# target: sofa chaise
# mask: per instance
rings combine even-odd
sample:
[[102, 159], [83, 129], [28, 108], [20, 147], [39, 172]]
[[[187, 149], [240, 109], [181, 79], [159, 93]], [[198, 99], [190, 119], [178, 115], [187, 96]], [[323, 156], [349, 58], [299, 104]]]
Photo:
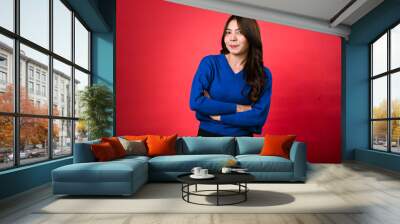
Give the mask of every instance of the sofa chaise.
[[247, 168], [250, 173], [254, 175], [257, 182], [306, 182], [306, 143], [296, 141], [292, 144], [290, 152], [290, 159], [274, 156], [259, 156], [264, 143], [264, 137], [179, 137], [176, 142], [176, 155], [170, 155], [153, 157], [141, 156], [127, 156], [120, 159], [104, 162], [96, 162], [90, 146], [100, 141], [93, 141], [75, 144], [73, 159], [73, 164], [60, 167], [52, 171], [52, 185], [54, 194], [83, 195], [132, 195], [142, 186], [148, 182], [176, 181], [176, 177], [181, 174], [190, 172], [193, 167], [199, 166], [208, 169], [212, 172], [217, 172], [231, 160], [236, 160], [240, 167]]

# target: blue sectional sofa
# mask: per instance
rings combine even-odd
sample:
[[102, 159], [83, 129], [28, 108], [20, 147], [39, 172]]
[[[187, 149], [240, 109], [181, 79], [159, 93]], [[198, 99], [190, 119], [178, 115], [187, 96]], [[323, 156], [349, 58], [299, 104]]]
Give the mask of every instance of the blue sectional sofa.
[[233, 159], [237, 161], [241, 168], [245, 168], [256, 177], [256, 181], [265, 182], [285, 181], [290, 182], [304, 182], [306, 178], [306, 144], [294, 141], [290, 153], [290, 159], [273, 156], [262, 156], [258, 155], [264, 143], [264, 137], [179, 137], [176, 142], [177, 155], [151, 157], [141, 156], [128, 156], [121, 159], [104, 162], [96, 162], [89, 145], [99, 143], [95, 141], [75, 144], [74, 163], [52, 170], [52, 185], [54, 194], [83, 195], [130, 195], [134, 193], [148, 181], [158, 182], [163, 181], [175, 181], [178, 175], [189, 172], [194, 167], [199, 166], [208, 169], [212, 172], [218, 172], [229, 160]]

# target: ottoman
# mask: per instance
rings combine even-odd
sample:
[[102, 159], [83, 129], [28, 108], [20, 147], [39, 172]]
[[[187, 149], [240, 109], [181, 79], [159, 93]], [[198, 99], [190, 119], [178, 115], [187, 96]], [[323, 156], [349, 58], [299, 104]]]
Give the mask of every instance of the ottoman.
[[102, 162], [76, 163], [60, 167], [52, 171], [53, 189], [53, 194], [84, 195], [131, 195], [137, 191], [141, 186], [147, 182], [148, 178], [148, 165], [146, 160], [134, 159], [125, 159], [121, 160]]

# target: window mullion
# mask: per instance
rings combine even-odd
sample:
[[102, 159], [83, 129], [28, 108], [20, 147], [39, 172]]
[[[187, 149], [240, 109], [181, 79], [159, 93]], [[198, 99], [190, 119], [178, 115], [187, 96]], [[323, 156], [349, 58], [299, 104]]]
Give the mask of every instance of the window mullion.
[[[52, 55], [49, 55], [49, 62], [48, 81], [49, 85], [48, 86], [48, 93], [49, 91], [48, 98], [49, 108], [48, 112], [50, 117], [48, 121], [48, 140], [49, 144], [48, 145], [49, 159], [53, 159], [53, 121], [52, 117], [53, 115], [53, 99], [52, 95], [54, 94], [52, 93], [53, 87], [53, 59]], [[50, 52], [53, 52], [53, 0], [49, 0], [49, 48]]]
[[371, 118], [370, 127], [370, 148], [373, 149], [373, 120], [372, 122], [373, 116], [373, 95], [374, 89], [373, 80], [373, 45], [371, 45], [370, 48], [370, 59], [369, 57], [370, 63], [370, 99], [369, 104], [370, 102], [369, 110], [370, 108], [370, 120]]
[[[72, 11], [71, 19], [72, 27], [71, 31], [72, 29], [71, 36], [72, 34], [71, 43], [72, 48], [71, 51], [71, 58], [72, 62], [71, 71], [71, 85], [72, 97], [71, 114], [72, 112], [71, 117], [75, 118], [75, 70], [75, 23], [74, 19], [75, 17], [75, 13], [76, 12]], [[75, 131], [76, 121], [74, 120], [70, 123], [72, 123], [71, 138], [71, 145], [72, 155], [74, 154], [75, 136]]]
[[[20, 114], [20, 107], [19, 103], [20, 99], [20, 43], [17, 37], [14, 41], [14, 61], [13, 65], [14, 77], [14, 110], [15, 114]], [[13, 137], [14, 141], [14, 166], [19, 166], [20, 162], [20, 155], [19, 151], [20, 147], [20, 118], [14, 115], [14, 130], [13, 128], [14, 133]], [[20, 29], [19, 8], [20, 10], [20, 0], [14, 0], [14, 29], [17, 35], [19, 35]]]

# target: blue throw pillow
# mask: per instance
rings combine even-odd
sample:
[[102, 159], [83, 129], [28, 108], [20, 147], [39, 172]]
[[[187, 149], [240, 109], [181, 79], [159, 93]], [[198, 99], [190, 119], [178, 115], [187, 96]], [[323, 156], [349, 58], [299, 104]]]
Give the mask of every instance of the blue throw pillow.
[[234, 155], [235, 151], [235, 146], [234, 137], [182, 137], [180, 141], [180, 149], [182, 154], [188, 154], [192, 155], [199, 154], [221, 154]]
[[264, 144], [264, 137], [236, 137], [237, 146], [236, 150], [236, 154], [238, 155], [249, 154], [259, 154]]

